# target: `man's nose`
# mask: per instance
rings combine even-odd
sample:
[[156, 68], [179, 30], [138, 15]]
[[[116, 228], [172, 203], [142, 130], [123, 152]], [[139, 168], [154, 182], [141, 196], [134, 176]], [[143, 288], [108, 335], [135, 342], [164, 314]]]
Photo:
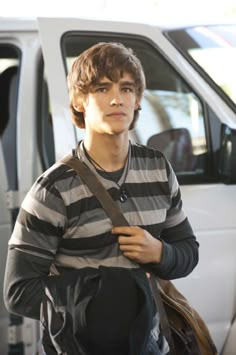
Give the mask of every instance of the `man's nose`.
[[112, 107], [113, 106], [121, 106], [123, 103], [123, 101], [121, 93], [116, 91], [116, 92], [113, 93], [111, 99], [110, 103]]

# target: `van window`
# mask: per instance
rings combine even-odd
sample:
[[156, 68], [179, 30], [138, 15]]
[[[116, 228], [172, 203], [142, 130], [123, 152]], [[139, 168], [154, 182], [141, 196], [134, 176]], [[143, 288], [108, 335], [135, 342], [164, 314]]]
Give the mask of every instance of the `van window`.
[[[236, 104], [236, 78], [235, 73], [236, 51], [236, 25], [226, 25], [192, 26], [188, 28], [166, 31], [165, 34], [172, 42], [198, 70], [203, 72], [208, 79], [224, 100], [231, 102], [231, 106]], [[236, 109], [234, 105], [234, 110]]]
[[[128, 47], [132, 48], [141, 61], [145, 72], [147, 86], [141, 106], [142, 108], [136, 126], [130, 133], [131, 138], [140, 144], [144, 144], [161, 150], [170, 161], [179, 179], [180, 183], [190, 183], [193, 181], [204, 181], [208, 180], [207, 162], [209, 148], [206, 135], [206, 117], [204, 116], [203, 105], [200, 98], [196, 95], [190, 86], [186, 83], [161, 54], [158, 50], [155, 45], [142, 38], [138, 38], [129, 36], [123, 38], [101, 34], [97, 34], [87, 35], [73, 32], [65, 34], [62, 40], [62, 49], [67, 73], [76, 56], [87, 48], [100, 41], [117, 41], [121, 42]], [[77, 129], [77, 137], [81, 140], [81, 130]]]
[[39, 153], [42, 166], [42, 169], [45, 170], [55, 163], [55, 150], [53, 128], [53, 123], [51, 111], [49, 93], [48, 88], [47, 79], [44, 66], [43, 58], [41, 56], [41, 60], [38, 71], [38, 78], [37, 109], [37, 140]]
[[17, 112], [18, 90], [21, 54], [18, 48], [9, 44], [0, 44], [0, 116], [0, 136], [4, 160], [6, 171], [9, 190], [17, 190], [18, 186], [17, 175], [17, 146], [16, 142], [17, 136], [17, 122], [16, 118]]

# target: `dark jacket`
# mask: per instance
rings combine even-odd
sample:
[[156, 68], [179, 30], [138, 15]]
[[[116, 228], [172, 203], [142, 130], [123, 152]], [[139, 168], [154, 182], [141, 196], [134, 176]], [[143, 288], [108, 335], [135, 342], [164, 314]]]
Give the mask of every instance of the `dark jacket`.
[[[43, 333], [42, 340], [44, 351], [47, 355], [63, 354], [72, 355], [93, 355], [89, 350], [89, 344], [88, 325], [86, 321], [86, 311], [89, 305], [95, 298], [102, 288], [113, 288], [112, 282], [120, 278], [121, 283], [124, 276], [128, 280], [135, 283], [139, 297], [137, 313], [129, 333], [129, 350], [128, 355], [156, 355], [161, 354], [156, 341], [152, 335], [152, 330], [159, 325], [155, 323], [155, 315], [156, 311], [148, 280], [145, 272], [139, 269], [132, 269], [99, 267], [99, 269], [85, 268], [78, 272], [77, 270], [66, 272], [59, 276], [53, 276], [57, 278], [57, 282], [47, 282], [41, 308], [41, 321], [43, 329]], [[100, 280], [107, 280], [104, 284]], [[106, 341], [106, 336], [104, 333], [104, 341]], [[120, 297], [117, 294], [113, 297]], [[110, 323], [109, 327], [114, 326]], [[99, 355], [96, 351], [96, 355]]]

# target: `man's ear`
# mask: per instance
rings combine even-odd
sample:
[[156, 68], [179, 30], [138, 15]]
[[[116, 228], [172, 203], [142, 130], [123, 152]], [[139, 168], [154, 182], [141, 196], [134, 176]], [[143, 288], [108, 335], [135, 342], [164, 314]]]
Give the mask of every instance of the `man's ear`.
[[140, 109], [140, 100], [136, 100], [135, 107], [135, 111]]
[[73, 101], [73, 105], [74, 109], [78, 112], [84, 113], [86, 109], [87, 97], [86, 95], [80, 95], [80, 97], [75, 97]]
[[73, 106], [76, 111], [78, 112], [82, 112], [83, 113], [85, 111], [84, 106], [82, 103], [77, 103], [79, 104], [74, 104]]

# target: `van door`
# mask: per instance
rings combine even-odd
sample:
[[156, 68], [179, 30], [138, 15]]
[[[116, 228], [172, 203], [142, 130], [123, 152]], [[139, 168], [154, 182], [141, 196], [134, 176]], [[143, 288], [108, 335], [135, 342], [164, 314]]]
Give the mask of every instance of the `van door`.
[[22, 354], [27, 355], [35, 353], [39, 330], [37, 321], [31, 319], [8, 313], [5, 307], [3, 299], [3, 285], [8, 244], [16, 219], [21, 202], [35, 180], [45, 168], [50, 166], [55, 160], [54, 155], [53, 136], [49, 118], [50, 118], [46, 83], [43, 71], [42, 55], [40, 49], [37, 30], [30, 21], [2, 19], [0, 23], [0, 248], [1, 252], [0, 267], [0, 354]]
[[220, 352], [231, 324], [235, 311], [236, 284], [236, 260], [234, 251], [236, 246], [236, 220], [233, 213], [236, 206], [235, 200], [236, 184], [227, 185], [221, 181], [218, 170], [219, 151], [221, 143], [220, 135], [222, 124], [230, 125], [236, 122], [235, 114], [162, 34], [159, 29], [143, 24], [95, 21], [82, 19], [54, 19], [40, 18], [38, 21], [48, 80], [52, 108], [56, 147], [56, 157], [59, 158], [79, 140], [83, 138], [83, 131], [74, 128], [70, 120], [68, 95], [66, 84], [66, 75], [75, 57], [88, 47], [100, 41], [118, 41], [133, 49], [142, 62], [146, 76], [147, 86], [142, 103], [142, 110], [135, 129], [131, 131], [130, 137], [137, 142], [155, 147], [163, 151], [172, 164], [181, 185], [184, 206], [200, 244], [200, 261], [193, 273], [184, 279], [174, 281], [177, 285], [205, 319]]
[[[0, 275], [1, 285], [3, 285], [8, 242], [15, 219], [17, 210], [11, 203], [12, 201], [7, 202], [7, 191], [15, 192], [18, 188], [17, 163], [16, 123], [17, 97], [17, 85], [19, 77], [19, 72], [20, 56], [18, 48], [12, 43], [8, 42], [4, 42], [0, 40], [0, 100], [1, 104], [0, 121], [0, 202], [0, 237], [1, 258]], [[5, 354], [11, 345], [7, 342], [8, 336], [8, 325], [12, 323], [12, 316], [9, 316], [4, 306], [3, 297], [1, 291], [0, 302], [0, 353]]]

